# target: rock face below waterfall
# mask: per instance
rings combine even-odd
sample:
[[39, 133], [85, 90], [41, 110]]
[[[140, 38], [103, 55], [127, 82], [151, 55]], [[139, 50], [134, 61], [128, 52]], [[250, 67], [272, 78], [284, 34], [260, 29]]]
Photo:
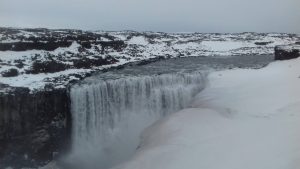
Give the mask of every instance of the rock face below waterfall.
[[10, 88], [8, 92], [0, 94], [0, 169], [9, 166], [14, 168], [27, 167], [34, 167], [42, 164], [50, 160], [55, 157], [55, 154], [61, 153], [62, 147], [66, 148], [66, 144], [69, 140], [70, 126], [68, 118], [70, 118], [69, 105], [69, 98], [65, 89], [58, 89], [47, 91], [40, 91], [32, 93], [26, 88]]

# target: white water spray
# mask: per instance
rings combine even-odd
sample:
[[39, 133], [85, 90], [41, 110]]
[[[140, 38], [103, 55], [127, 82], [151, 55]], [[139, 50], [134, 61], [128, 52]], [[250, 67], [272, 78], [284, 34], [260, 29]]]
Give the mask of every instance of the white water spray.
[[74, 167], [88, 169], [98, 169], [109, 168], [127, 159], [132, 156], [138, 145], [139, 141], [139, 136], [144, 129], [160, 118], [168, 114], [184, 108], [188, 106], [194, 96], [202, 90], [205, 84], [205, 75], [198, 73], [190, 74], [167, 74], [163, 75], [123, 78], [115, 80], [94, 80], [97, 82], [83, 84], [74, 86], [71, 90], [71, 101], [73, 121], [72, 152], [69, 158]]

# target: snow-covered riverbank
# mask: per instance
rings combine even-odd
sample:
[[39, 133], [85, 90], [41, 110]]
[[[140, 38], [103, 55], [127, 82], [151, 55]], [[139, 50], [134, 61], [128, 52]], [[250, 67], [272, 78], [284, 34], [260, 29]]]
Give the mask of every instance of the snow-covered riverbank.
[[191, 108], [185, 109], [166, 118], [158, 122], [144, 132], [143, 140], [134, 157], [128, 162], [117, 167], [119, 169], [181, 169], [185, 168], [194, 169], [254, 169], [294, 169], [300, 167], [300, 112], [300, 59], [275, 62], [260, 70], [244, 69], [229, 70], [212, 73], [209, 77], [209, 84], [206, 89], [197, 96]]

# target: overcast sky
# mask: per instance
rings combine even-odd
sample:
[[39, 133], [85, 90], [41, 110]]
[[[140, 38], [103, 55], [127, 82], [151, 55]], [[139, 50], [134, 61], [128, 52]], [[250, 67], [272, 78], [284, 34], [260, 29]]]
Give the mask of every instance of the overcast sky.
[[69, 28], [76, 28], [88, 30], [126, 30], [149, 31], [178, 32], [244, 32], [248, 31], [263, 32], [277, 32], [300, 33], [300, 0], [0, 0], [0, 26], [25, 27]]

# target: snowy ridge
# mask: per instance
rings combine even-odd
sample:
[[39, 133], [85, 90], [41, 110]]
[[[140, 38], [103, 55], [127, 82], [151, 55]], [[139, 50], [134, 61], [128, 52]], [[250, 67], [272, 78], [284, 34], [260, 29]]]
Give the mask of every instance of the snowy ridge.
[[296, 45], [281, 45], [277, 46], [279, 50], [280, 49], [288, 52], [293, 52], [291, 51], [296, 50], [300, 51], [300, 45], [298, 44], [299, 45], [294, 44]]
[[[54, 87], [64, 87], [71, 81], [80, 79], [84, 77], [89, 73], [106, 68], [122, 65], [126, 63], [161, 57], [165, 58], [198, 56], [213, 56], [217, 57], [235, 55], [254, 55], [273, 54], [275, 45], [286, 45], [300, 41], [299, 35], [291, 34], [269, 33], [248, 33], [226, 34], [188, 33], [170, 33], [140, 32], [128, 31], [118, 32], [67, 30], [29, 29], [0, 28], [0, 74], [1, 78], [0, 83], [7, 84], [11, 86], [28, 87], [31, 89], [39, 89], [44, 87], [45, 85], [50, 84]], [[40, 67], [46, 67], [49, 65], [56, 70], [45, 70]]]

